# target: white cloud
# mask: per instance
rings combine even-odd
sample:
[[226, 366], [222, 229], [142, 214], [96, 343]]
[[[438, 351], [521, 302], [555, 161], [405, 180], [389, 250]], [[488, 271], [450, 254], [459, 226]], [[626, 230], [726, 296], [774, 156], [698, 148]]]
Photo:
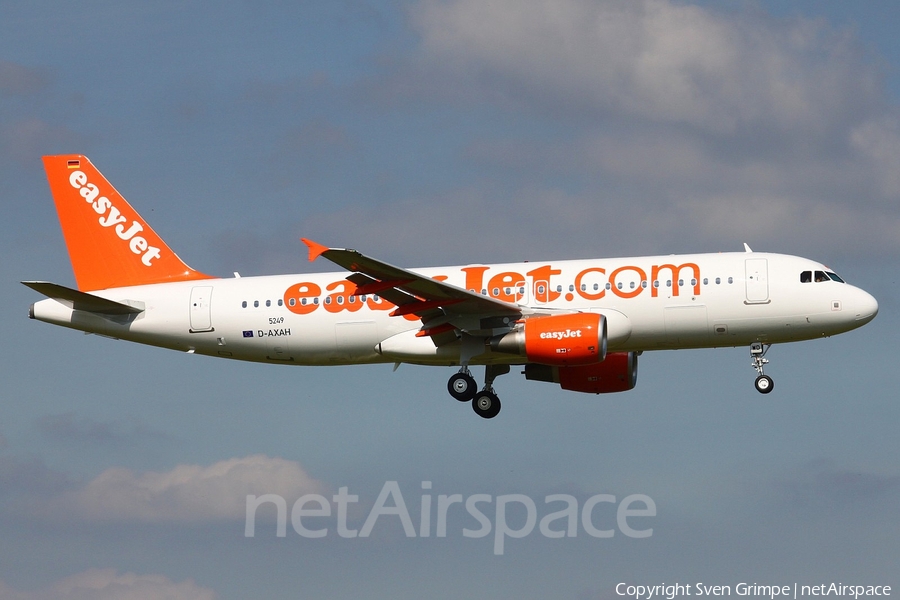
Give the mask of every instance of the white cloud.
[[502, 133], [488, 126], [461, 148], [459, 158], [480, 177], [453, 190], [405, 198], [373, 208], [362, 204], [308, 218], [302, 228], [362, 249], [370, 247], [431, 264], [477, 260], [518, 260], [524, 248], [536, 258], [738, 249], [743, 240], [762, 250], [830, 254], [877, 254], [900, 251], [900, 113], [884, 94], [877, 60], [872, 60], [851, 29], [836, 29], [822, 19], [769, 17], [760, 11], [729, 12], [668, 0], [603, 1], [573, 0], [425, 0], [411, 8], [411, 25], [421, 38], [418, 56], [381, 80], [383, 97], [421, 95], [429, 103], [467, 99], [466, 110], [504, 112]]
[[29, 592], [16, 591], [0, 580], [0, 600], [213, 600], [216, 596], [213, 590], [199, 586], [191, 580], [176, 583], [161, 575], [139, 575], [132, 573], [119, 574], [113, 569], [91, 569], [63, 579], [46, 588]]
[[[576, 196], [557, 189], [526, 189], [511, 195], [505, 190], [468, 188], [437, 196], [412, 198], [381, 206], [361, 205], [311, 217], [302, 224], [302, 230], [312, 232], [313, 239], [332, 240], [331, 244], [348, 246], [390, 262], [410, 267], [456, 264], [566, 258], [596, 255], [588, 249], [604, 244], [603, 231], [613, 235], [616, 228], [600, 210], [601, 200]], [[585, 234], [586, 247], [575, 247], [571, 238], [560, 244], [559, 231], [573, 236]], [[607, 225], [595, 229], [600, 214]]]
[[888, 506], [893, 504], [890, 500], [896, 499], [900, 488], [900, 475], [879, 473], [863, 467], [851, 468], [841, 467], [832, 459], [818, 458], [800, 466], [775, 481], [773, 487], [781, 496], [780, 500], [790, 504], [800, 504], [804, 506], [819, 505], [844, 506], [851, 503], [862, 503], [874, 505], [883, 499], [888, 499]]
[[65, 126], [54, 125], [38, 118], [32, 117], [12, 118], [0, 126], [0, 157], [18, 162], [33, 168], [35, 162], [35, 158], [61, 145], [70, 144], [84, 144], [85, 139], [75, 134]]
[[50, 502], [49, 508], [58, 515], [79, 517], [94, 520], [133, 520], [147, 522], [170, 521], [201, 521], [221, 519], [239, 519], [245, 517], [246, 495], [278, 494], [286, 498], [296, 498], [306, 493], [322, 493], [326, 486], [308, 475], [301, 465], [294, 461], [262, 455], [254, 455], [243, 458], [233, 458], [205, 467], [197, 465], [179, 465], [170, 471], [136, 473], [128, 468], [109, 468], [79, 489], [62, 494]]
[[863, 162], [873, 178], [881, 197], [893, 201], [900, 197], [900, 122], [896, 117], [886, 116], [882, 118], [870, 120], [854, 128], [850, 133], [850, 143], [852, 148], [860, 153]]
[[0, 106], [0, 158], [5, 163], [11, 160], [31, 169], [36, 168], [36, 157], [67, 144], [82, 144], [87, 140], [82, 136], [78, 135], [66, 126], [36, 115], [35, 108], [37, 98], [44, 102], [55, 96], [55, 84], [47, 69], [26, 67], [15, 63], [0, 60], [0, 96], [4, 101]]
[[852, 35], [830, 29], [821, 21], [798, 18], [779, 20], [755, 14], [733, 15], [666, 0], [619, 1], [557, 0], [497, 0], [487, 3], [478, 0], [430, 1], [414, 8], [412, 22], [420, 34], [428, 65], [476, 75], [473, 80], [491, 85], [503, 85], [521, 101], [590, 108], [664, 122], [690, 124], [719, 134], [773, 122], [780, 128], [816, 131], [865, 102], [875, 102], [878, 91], [877, 71], [861, 60]]
[[51, 440], [80, 443], [119, 444], [135, 443], [144, 438], [167, 439], [166, 435], [151, 429], [139, 422], [126, 424], [119, 421], [101, 421], [78, 415], [74, 411], [65, 413], [44, 415], [35, 420], [35, 428], [42, 434]]
[[47, 88], [50, 79], [44, 70], [25, 67], [16, 63], [0, 60], [0, 95], [17, 96], [32, 96]]

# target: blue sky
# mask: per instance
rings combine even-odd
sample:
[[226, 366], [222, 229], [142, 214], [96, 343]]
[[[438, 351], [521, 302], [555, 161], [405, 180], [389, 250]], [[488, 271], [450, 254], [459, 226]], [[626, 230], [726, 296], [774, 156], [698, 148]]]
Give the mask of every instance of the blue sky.
[[[895, 3], [451, 0], [443, 2], [59, 2], [0, 3], [0, 236], [4, 342], [0, 349], [0, 598], [446, 598], [613, 598], [615, 583], [856, 583], [898, 586], [900, 473], [895, 382], [900, 244], [900, 60]], [[772, 348], [770, 369], [778, 388], [765, 398], [754, 392], [747, 348], [646, 354], [635, 391], [606, 397], [580, 396], [512, 374], [497, 380], [505, 405], [499, 418], [484, 422], [446, 395], [447, 370], [418, 367], [293, 368], [226, 362], [83, 335], [26, 319], [34, 293], [17, 282], [29, 278], [74, 283], [39, 157], [45, 153], [85, 153], [192, 268], [225, 276], [322, 270], [308, 263], [300, 235], [408, 266], [738, 250], [743, 246], [819, 259], [877, 297], [882, 311], [872, 324], [840, 337]], [[416, 524], [423, 481], [432, 481], [431, 495], [523, 494], [535, 499], [542, 517], [546, 495], [648, 495], [656, 504], [652, 538], [545, 538], [536, 531], [493, 555], [493, 537], [465, 538], [460, 531], [477, 525], [462, 512], [450, 519], [447, 538], [406, 538], [398, 518], [384, 516], [368, 539], [327, 538], [276, 537], [274, 523], [261, 520], [255, 538], [244, 537], [244, 495], [281, 494], [291, 503], [304, 493], [334, 494], [343, 486], [361, 499], [350, 521], [359, 529], [386, 481], [397, 481]], [[606, 506], [596, 519], [616, 519]]]

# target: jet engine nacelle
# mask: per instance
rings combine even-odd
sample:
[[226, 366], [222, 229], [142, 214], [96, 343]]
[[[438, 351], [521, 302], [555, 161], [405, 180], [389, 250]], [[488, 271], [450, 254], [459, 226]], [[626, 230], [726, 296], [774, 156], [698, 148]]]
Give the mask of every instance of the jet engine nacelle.
[[528, 318], [515, 330], [491, 340], [491, 347], [494, 351], [512, 354], [525, 357], [529, 363], [563, 366], [597, 364], [605, 359], [607, 347], [607, 328], [605, 316], [594, 313], [574, 313], [569, 314], [535, 317]]
[[565, 390], [599, 394], [632, 390], [636, 386], [638, 357], [636, 352], [614, 352], [608, 354], [603, 362], [597, 364], [574, 366], [553, 366], [538, 364], [527, 364], [524, 371], [526, 379], [557, 383]]

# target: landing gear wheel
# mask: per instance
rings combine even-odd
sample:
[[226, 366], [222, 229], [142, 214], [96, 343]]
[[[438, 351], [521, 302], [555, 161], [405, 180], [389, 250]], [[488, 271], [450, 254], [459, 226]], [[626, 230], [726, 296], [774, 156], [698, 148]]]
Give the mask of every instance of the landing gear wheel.
[[754, 384], [757, 391], [763, 394], [769, 394], [774, 388], [774, 383], [771, 377], [764, 374], [764, 365], [769, 363], [769, 360], [764, 357], [772, 344], [764, 344], [761, 342], [751, 342], [750, 352], [752, 360], [752, 365], [758, 374]]
[[483, 418], [490, 419], [496, 416], [501, 411], [501, 404], [497, 395], [490, 391], [483, 390], [477, 394], [472, 401], [472, 405], [475, 412]]
[[477, 390], [477, 385], [475, 380], [470, 374], [463, 372], [459, 372], [450, 377], [448, 381], [448, 391], [452, 397], [461, 402], [467, 402], [473, 399]]
[[774, 386], [774, 382], [771, 377], [765, 375], [761, 375], [756, 378], [754, 385], [757, 391], [763, 394], [767, 394], [773, 390]]

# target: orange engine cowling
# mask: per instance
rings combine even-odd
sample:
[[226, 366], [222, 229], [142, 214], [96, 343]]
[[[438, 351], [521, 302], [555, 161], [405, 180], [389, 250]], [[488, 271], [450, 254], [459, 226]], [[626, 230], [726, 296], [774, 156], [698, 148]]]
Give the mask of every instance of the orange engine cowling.
[[608, 354], [603, 362], [597, 364], [574, 366], [553, 366], [537, 364], [527, 364], [524, 371], [526, 379], [556, 383], [566, 390], [597, 394], [618, 392], [631, 390], [636, 386], [638, 357], [636, 352], [614, 352]]
[[605, 316], [594, 313], [574, 313], [568, 314], [527, 318], [520, 328], [491, 340], [491, 346], [493, 350], [525, 357], [529, 363], [563, 366], [584, 365], [591, 365], [602, 362], [606, 356], [607, 342], [607, 328]]

